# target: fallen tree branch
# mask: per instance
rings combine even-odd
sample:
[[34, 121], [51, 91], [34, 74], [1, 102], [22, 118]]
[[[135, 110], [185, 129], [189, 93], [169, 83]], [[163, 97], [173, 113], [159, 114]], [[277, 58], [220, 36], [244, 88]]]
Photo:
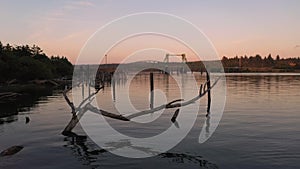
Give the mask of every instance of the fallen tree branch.
[[176, 122], [177, 117], [179, 113], [180, 109], [177, 109], [174, 113], [171, 119], [171, 120], [173, 123]]
[[74, 116], [76, 114], [76, 110], [74, 105], [73, 102], [71, 102], [67, 96], [67, 92], [68, 92], [73, 88], [69, 88], [69, 89], [64, 90], [63, 94], [64, 98], [69, 106], [71, 107], [72, 112], [71, 112]]
[[129, 119], [128, 118], [121, 115], [116, 114], [112, 113], [99, 109], [96, 108], [89, 104], [88, 104], [84, 107], [91, 111], [95, 113], [100, 114], [104, 116], [109, 117], [111, 118], [120, 120], [125, 121], [129, 121]]
[[104, 86], [99, 87], [101, 88], [97, 88], [95, 92], [90, 95], [90, 96], [85, 99], [79, 104], [78, 108], [81, 108], [83, 104], [94, 96], [102, 89], [104, 89]]
[[72, 116], [72, 118], [68, 124], [63, 131], [62, 134], [66, 136], [72, 136], [71, 134], [73, 133], [71, 132], [75, 127], [83, 115], [87, 110], [84, 108], [85, 109], [81, 109], [77, 115], [76, 114]]
[[183, 99], [178, 99], [154, 108], [150, 110], [146, 110], [134, 113], [130, 115], [126, 116], [125, 117], [129, 119], [129, 120], [134, 118], [140, 116], [148, 114], [164, 109], [176, 108], [186, 106], [193, 103], [202, 97], [216, 85], [220, 78], [218, 78], [213, 84], [210, 88], [205, 89], [200, 87], [201, 91], [199, 95], [187, 101], [179, 103], [177, 103], [175, 102], [183, 101]]
[[[75, 135], [71, 132], [73, 129], [77, 124], [83, 115], [88, 109], [87, 110], [86, 106], [82, 107], [83, 104], [88, 100], [97, 94], [100, 90], [104, 88], [104, 86], [103, 86], [99, 88], [93, 93], [88, 97], [81, 102], [77, 108], [74, 106], [73, 102], [71, 102], [67, 95], [67, 91], [68, 92], [72, 90], [72, 87], [68, 88], [69, 89], [64, 90], [63, 95], [69, 106], [71, 107], [72, 111], [71, 113], [73, 114], [72, 118], [68, 124], [63, 131], [62, 134], [66, 136], [75, 136], [73, 137], [77, 136]], [[76, 85], [75, 86], [81, 85], [80, 84], [80, 83]]]
[[[209, 92], [217, 83], [220, 79], [220, 76], [211, 86], [210, 83], [210, 78], [206, 78], [208, 79], [205, 83], [200, 85], [199, 92], [198, 96], [195, 97], [187, 101], [185, 101], [181, 99], [174, 100], [168, 103], [151, 109], [138, 112], [130, 114], [131, 115], [122, 115], [109, 112], [95, 107], [90, 104], [91, 100], [90, 99], [96, 95], [100, 90], [104, 88], [103, 86], [99, 88], [92, 94], [81, 102], [77, 108], [74, 105], [69, 99], [67, 96], [67, 92], [71, 90], [72, 88], [67, 89], [63, 93], [65, 99], [70, 107], [71, 107], [73, 116], [71, 120], [66, 127], [62, 133], [62, 134], [67, 135], [71, 135], [69, 134], [79, 121], [83, 114], [89, 110], [89, 111], [114, 119], [125, 121], [129, 121], [134, 118], [137, 117], [156, 112], [163, 109], [180, 108], [181, 107], [186, 106], [193, 103], [198, 100]], [[179, 112], [179, 109], [178, 109], [173, 116], [173, 121], [176, 121], [176, 118]], [[86, 102], [89, 100], [88, 104]], [[207, 76], [209, 76], [208, 73]]]

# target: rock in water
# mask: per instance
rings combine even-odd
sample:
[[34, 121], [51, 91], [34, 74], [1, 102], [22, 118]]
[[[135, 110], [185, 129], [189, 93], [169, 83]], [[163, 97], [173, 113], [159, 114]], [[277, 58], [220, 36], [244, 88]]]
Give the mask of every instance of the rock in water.
[[28, 122], [29, 124], [30, 118], [29, 117], [25, 117], [26, 122], [25, 120], [26, 125]]
[[5, 150], [0, 153], [0, 156], [8, 156], [13, 155], [17, 153], [23, 149], [25, 147], [21, 146], [13, 146]]

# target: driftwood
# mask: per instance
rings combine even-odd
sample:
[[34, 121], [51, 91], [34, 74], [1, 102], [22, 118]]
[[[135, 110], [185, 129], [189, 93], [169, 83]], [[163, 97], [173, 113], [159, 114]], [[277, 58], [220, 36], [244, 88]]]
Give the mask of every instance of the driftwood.
[[3, 103], [12, 102], [16, 100], [18, 100], [16, 99], [22, 95], [23, 94], [11, 92], [2, 92], [4, 93], [0, 93], [0, 103]]
[[[68, 88], [64, 90], [63, 95], [66, 101], [71, 108], [72, 118], [62, 133], [63, 135], [70, 136], [75, 136], [75, 133], [71, 132], [75, 126], [76, 126], [79, 121], [79, 120], [82, 116], [88, 109], [86, 107], [82, 107], [82, 105], [94, 96], [102, 89], [104, 88], [103, 86], [99, 88], [98, 87], [95, 92], [81, 102], [81, 104], [76, 108], [73, 103], [74, 102], [71, 102], [67, 95], [67, 91], [68, 92], [73, 88]], [[78, 84], [74, 86], [78, 86], [81, 84]]]
[[8, 92], [2, 92], [4, 93], [0, 93], [0, 99], [6, 99], [13, 98], [17, 97], [21, 95], [20, 93]]
[[[65, 99], [72, 111], [73, 116], [71, 120], [65, 128], [62, 134], [68, 136], [74, 136], [74, 135], [71, 131], [76, 125], [79, 121], [83, 114], [88, 110], [93, 112], [110, 118], [119, 120], [124, 121], [129, 121], [134, 118], [145, 115], [153, 113], [163, 109], [179, 108], [193, 103], [198, 100], [205, 95], [208, 94], [208, 107], [207, 112], [209, 112], [211, 99], [210, 92], [212, 88], [216, 85], [220, 78], [219, 78], [211, 85], [210, 77], [209, 76], [208, 71], [207, 74], [207, 81], [203, 84], [201, 84], [199, 90], [199, 94], [193, 98], [187, 101], [185, 101], [182, 99], [178, 99], [165, 104], [161, 105], [157, 107], [151, 107], [151, 109], [138, 112], [130, 114], [131, 115], [122, 115], [109, 112], [105, 111], [106, 110], [99, 109], [91, 105], [90, 102], [94, 99], [92, 99], [100, 90], [104, 88], [103, 86], [99, 88], [92, 94], [81, 102], [78, 107], [75, 107], [75, 106], [70, 100], [67, 96], [67, 92], [68, 92], [73, 88], [66, 89], [63, 93]], [[177, 109], [173, 116], [171, 120], [174, 124], [176, 121], [176, 119], [179, 113], [179, 109]]]
[[[193, 103], [198, 100], [209, 92], [217, 83], [220, 78], [219, 78], [209, 87], [211, 88], [205, 88], [209, 85], [205, 85], [209, 82], [207, 82], [203, 85], [205, 86], [203, 89], [201, 84], [199, 91], [199, 95], [187, 101], [183, 102], [183, 99], [178, 99], [154, 108], [150, 110], [146, 110], [131, 114], [131, 115], [126, 116], [126, 118], [131, 119], [135, 118], [136, 117], [148, 114], [153, 113], [160, 110], [164, 109], [177, 108], [181, 107], [186, 106]], [[176, 103], [179, 102], [182, 101], [181, 103]]]

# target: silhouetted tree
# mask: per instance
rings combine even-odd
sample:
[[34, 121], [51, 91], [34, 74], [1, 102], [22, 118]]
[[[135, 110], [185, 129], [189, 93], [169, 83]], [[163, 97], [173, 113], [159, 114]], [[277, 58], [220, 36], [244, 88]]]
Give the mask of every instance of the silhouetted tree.
[[38, 55], [43, 54], [43, 51], [39, 46], [33, 45], [31, 49], [33, 54], [34, 55]]
[[280, 56], [278, 54], [276, 57], [276, 61], [279, 61], [280, 60]]
[[3, 49], [3, 45], [1, 41], [0, 42], [0, 54], [1, 54]]
[[269, 54], [266, 60], [265, 63], [266, 61], [265, 65], [266, 63], [266, 66], [270, 66], [273, 67], [275, 63], [273, 58], [272, 58], [271, 54]]

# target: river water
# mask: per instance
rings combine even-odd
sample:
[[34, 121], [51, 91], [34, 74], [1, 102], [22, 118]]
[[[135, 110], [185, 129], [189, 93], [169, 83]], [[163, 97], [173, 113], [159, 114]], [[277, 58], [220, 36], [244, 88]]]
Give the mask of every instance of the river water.
[[[79, 142], [60, 134], [71, 118], [70, 109], [66, 103], [60, 91], [54, 91], [53, 95], [41, 98], [28, 108], [23, 108], [18, 114], [0, 119], [0, 151], [17, 144], [25, 147], [17, 154], [10, 156], [0, 157], [0, 168], [96, 168], [137, 168], [222, 168], [229, 169], [276, 168], [295, 169], [300, 167], [300, 94], [300, 74], [226, 74], [226, 81], [227, 88], [226, 97], [226, 102], [223, 116], [215, 132], [206, 142], [199, 144], [198, 139], [203, 126], [207, 122], [206, 113], [206, 98], [201, 99], [196, 121], [188, 135], [177, 145], [167, 152], [153, 157], [136, 159], [121, 157], [103, 150], [89, 138], [80, 141]], [[132, 136], [136, 133], [141, 133], [145, 137], [152, 136], [170, 124], [170, 115], [161, 114], [162, 121], [156, 121], [149, 131], [148, 125], [133, 125], [115, 120], [110, 120], [117, 130]], [[130, 98], [135, 108], [140, 110], [149, 108], [149, 77], [145, 75], [139, 75], [131, 81], [130, 92]], [[113, 105], [118, 102], [121, 108], [126, 109], [126, 105], [122, 105], [121, 99], [123, 83], [117, 81], [115, 97], [112, 92], [112, 87], [108, 85], [96, 95], [96, 99], [100, 107], [109, 111], [116, 111]], [[155, 94], [166, 93], [167, 100], [182, 97], [177, 92], [175, 82], [171, 79], [166, 80], [162, 75], [155, 75], [154, 86], [159, 89]], [[85, 135], [84, 131], [79, 124], [73, 131], [78, 134]], [[200, 74], [195, 74], [199, 85], [204, 79]], [[161, 104], [164, 100], [154, 99], [155, 106]], [[30, 122], [26, 124], [25, 118], [30, 117]], [[189, 85], [189, 78], [187, 78], [184, 83]], [[159, 118], [153, 115], [149, 118]], [[0, 108], [1, 113], [5, 110]]]

